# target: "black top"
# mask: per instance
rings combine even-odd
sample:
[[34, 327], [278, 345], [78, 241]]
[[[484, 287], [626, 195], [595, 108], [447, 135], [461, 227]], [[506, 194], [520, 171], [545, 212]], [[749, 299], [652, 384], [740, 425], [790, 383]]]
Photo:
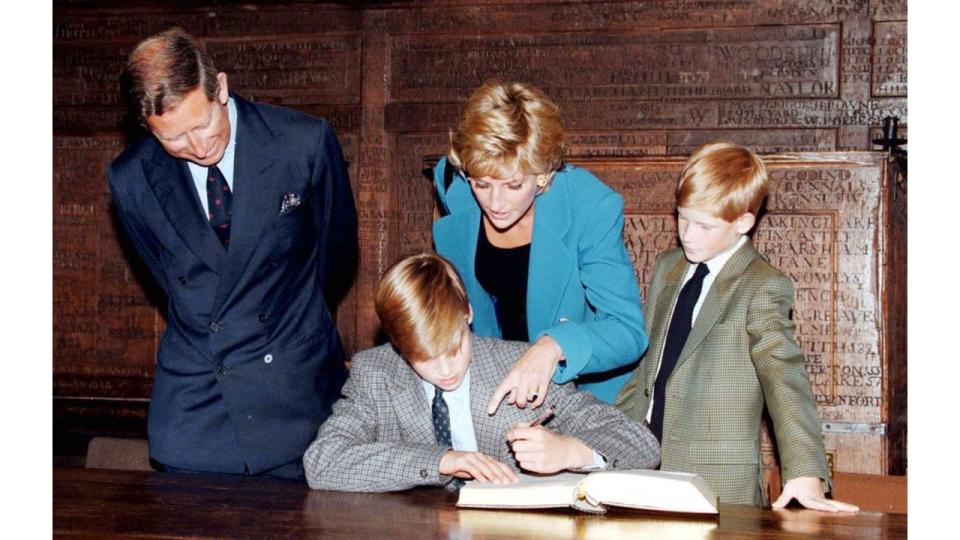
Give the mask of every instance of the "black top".
[[511, 248], [502, 248], [492, 245], [487, 237], [484, 224], [480, 223], [475, 264], [475, 273], [479, 283], [492, 298], [502, 338], [506, 340], [528, 341], [526, 306], [527, 286], [530, 250], [530, 244]]

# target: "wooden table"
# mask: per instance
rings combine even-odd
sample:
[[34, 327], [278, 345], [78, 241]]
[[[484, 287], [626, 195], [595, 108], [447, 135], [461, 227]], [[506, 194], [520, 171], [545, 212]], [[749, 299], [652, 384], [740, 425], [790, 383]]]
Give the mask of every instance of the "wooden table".
[[269, 479], [210, 475], [183, 475], [57, 467], [53, 474], [53, 531], [55, 537], [229, 537], [267, 538], [286, 537], [345, 538], [448, 538], [452, 539], [503, 538], [684, 538], [797, 538], [809, 536], [823, 538], [907, 538], [907, 515], [862, 512], [856, 515], [832, 515], [806, 510], [777, 511], [737, 505], [721, 505], [719, 517], [702, 519], [617, 511], [600, 516], [564, 510], [529, 512], [456, 509], [455, 496], [438, 489], [422, 489], [390, 494], [360, 494], [310, 491], [306, 485]]

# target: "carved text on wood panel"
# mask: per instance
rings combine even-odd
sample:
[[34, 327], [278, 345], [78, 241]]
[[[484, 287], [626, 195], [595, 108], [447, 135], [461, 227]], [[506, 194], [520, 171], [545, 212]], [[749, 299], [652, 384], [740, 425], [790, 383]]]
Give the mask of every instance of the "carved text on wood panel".
[[764, 0], [742, 1], [692, 0], [659, 0], [655, 2], [540, 2], [521, 5], [498, 2], [483, 2], [479, 5], [452, 6], [430, 9], [397, 9], [372, 12], [380, 17], [369, 17], [365, 22], [375, 19], [368, 27], [374, 30], [402, 34], [427, 33], [481, 33], [491, 31], [491, 21], [496, 21], [495, 30], [501, 33], [529, 31], [532, 27], [541, 32], [630, 31], [645, 27], [672, 29], [724, 26], [739, 26], [822, 23], [872, 18], [906, 18], [906, 0]]
[[154, 12], [132, 16], [129, 12], [118, 14], [65, 9], [55, 5], [53, 36], [54, 40], [60, 42], [67, 41], [114, 40], [123, 39], [133, 43], [174, 26], [182, 27], [195, 36], [203, 35], [204, 20], [208, 17], [201, 13], [176, 13], [169, 11]]
[[[837, 140], [836, 129], [848, 126], [880, 126], [885, 116], [898, 116], [903, 124], [907, 118], [907, 100], [903, 98], [884, 98], [871, 100], [803, 99], [679, 101], [631, 101], [561, 102], [565, 127], [573, 139], [579, 132], [603, 134], [631, 131], [669, 130], [671, 140], [740, 140], [752, 147], [791, 151], [831, 149], [830, 142]], [[462, 104], [456, 103], [391, 103], [386, 110], [386, 129], [391, 132], [445, 132], [455, 126]], [[684, 153], [692, 146], [687, 142], [671, 153]], [[869, 147], [865, 133], [862, 148]], [[644, 148], [656, 149], [655, 145]], [[464, 99], [469, 91], [464, 91]]]
[[[813, 324], [829, 319], [836, 328], [835, 351], [830, 350], [831, 344], [817, 341], [818, 333], [798, 334], [808, 356], [808, 367], [823, 419], [853, 422], [880, 422], [882, 409], [881, 365], [879, 356], [878, 301], [878, 216], [880, 201], [880, 166], [826, 165], [809, 167], [771, 167], [770, 212], [797, 214], [833, 209], [837, 214], [835, 226], [837, 265], [828, 273], [822, 272], [830, 266], [819, 268], [821, 274], [808, 275], [783, 268], [798, 286], [796, 313], [797, 320]], [[817, 290], [802, 292], [801, 287], [818, 283], [827, 277], [834, 290], [834, 306], [801, 295], [818, 294]], [[824, 363], [811, 362], [826, 354], [835, 354], [837, 359], [831, 367]], [[771, 256], [774, 266], [790, 262], [781, 256]], [[823, 385], [824, 378], [832, 384], [832, 388]]]
[[[106, 166], [122, 148], [122, 142], [116, 138], [61, 137], [54, 140], [54, 337], [55, 373], [95, 374], [142, 377], [152, 373], [157, 337], [162, 325], [154, 307], [129, 264], [142, 265], [139, 260], [128, 260], [121, 249], [111, 212], [109, 191], [106, 180]], [[87, 182], [87, 178], [97, 178], [98, 182]]]
[[133, 47], [133, 43], [55, 43], [53, 58], [53, 107], [76, 106], [103, 106], [120, 107], [120, 93], [119, 80], [128, 54]]
[[392, 170], [399, 180], [399, 246], [398, 255], [404, 255], [416, 252], [432, 250], [432, 226], [435, 216], [435, 199], [433, 182], [424, 175], [424, 168], [437, 157], [445, 153], [449, 144], [449, 138], [444, 134], [411, 135], [398, 136], [394, 153]]
[[725, 28], [719, 29], [678, 30], [667, 32], [640, 30], [626, 34], [571, 34], [497, 37], [399, 36], [393, 42], [391, 78], [393, 98], [405, 101], [448, 101], [462, 99], [476, 86], [491, 77], [532, 82], [560, 101], [594, 101], [598, 100], [817, 97], [838, 97], [839, 30], [836, 25]]
[[905, 120], [907, 116], [907, 99], [896, 99], [853, 101], [831, 100], [778, 100], [759, 101], [718, 101], [718, 126], [732, 128], [751, 127], [755, 128], [800, 127], [826, 128], [831, 127], [881, 125], [885, 116], [897, 116]]
[[209, 40], [207, 47], [219, 70], [227, 72], [230, 77], [230, 84], [242, 89], [259, 100], [289, 104], [345, 104], [358, 102], [361, 77], [361, 35], [346, 36], [322, 36], [306, 38], [265, 39], [234, 41]]
[[832, 129], [744, 129], [740, 130], [681, 130], [669, 132], [667, 154], [674, 155], [689, 155], [704, 144], [720, 141], [729, 141], [745, 146], [758, 153], [774, 153], [792, 151], [828, 151], [836, 148], [837, 140], [836, 131]]
[[879, 22], [874, 25], [874, 34], [872, 88], [872, 95], [889, 97], [900, 96], [905, 97], [907, 93], [907, 24], [905, 20], [900, 22]]

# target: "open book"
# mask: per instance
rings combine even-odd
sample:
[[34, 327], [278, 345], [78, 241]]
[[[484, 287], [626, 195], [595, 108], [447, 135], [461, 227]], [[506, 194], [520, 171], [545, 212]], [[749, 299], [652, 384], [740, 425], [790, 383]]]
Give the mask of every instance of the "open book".
[[718, 499], [702, 478], [694, 474], [648, 470], [623, 470], [618, 471], [601, 471], [585, 474], [567, 472], [548, 476], [533, 476], [521, 474], [519, 483], [502, 485], [468, 482], [460, 491], [457, 506], [479, 508], [543, 508], [572, 507], [583, 511], [604, 513], [607, 505], [644, 510], [704, 514], [718, 514]]

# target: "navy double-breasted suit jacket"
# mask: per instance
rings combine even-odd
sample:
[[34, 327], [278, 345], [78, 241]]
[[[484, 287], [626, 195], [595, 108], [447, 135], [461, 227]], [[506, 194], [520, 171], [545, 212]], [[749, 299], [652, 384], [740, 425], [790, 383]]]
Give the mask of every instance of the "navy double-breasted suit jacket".
[[[169, 467], [231, 473], [259, 473], [299, 460], [336, 400], [346, 377], [344, 351], [325, 299], [332, 290], [345, 286], [352, 277], [356, 258], [356, 213], [341, 147], [327, 121], [285, 108], [253, 103], [234, 96], [237, 114], [231, 247], [223, 248], [206, 219], [186, 162], [168, 155], [154, 137], [145, 137], [126, 150], [110, 166], [108, 176], [115, 208], [131, 241], [167, 297], [166, 330], [160, 342], [148, 424], [151, 458]], [[292, 211], [280, 213], [283, 199], [300, 199]]]

